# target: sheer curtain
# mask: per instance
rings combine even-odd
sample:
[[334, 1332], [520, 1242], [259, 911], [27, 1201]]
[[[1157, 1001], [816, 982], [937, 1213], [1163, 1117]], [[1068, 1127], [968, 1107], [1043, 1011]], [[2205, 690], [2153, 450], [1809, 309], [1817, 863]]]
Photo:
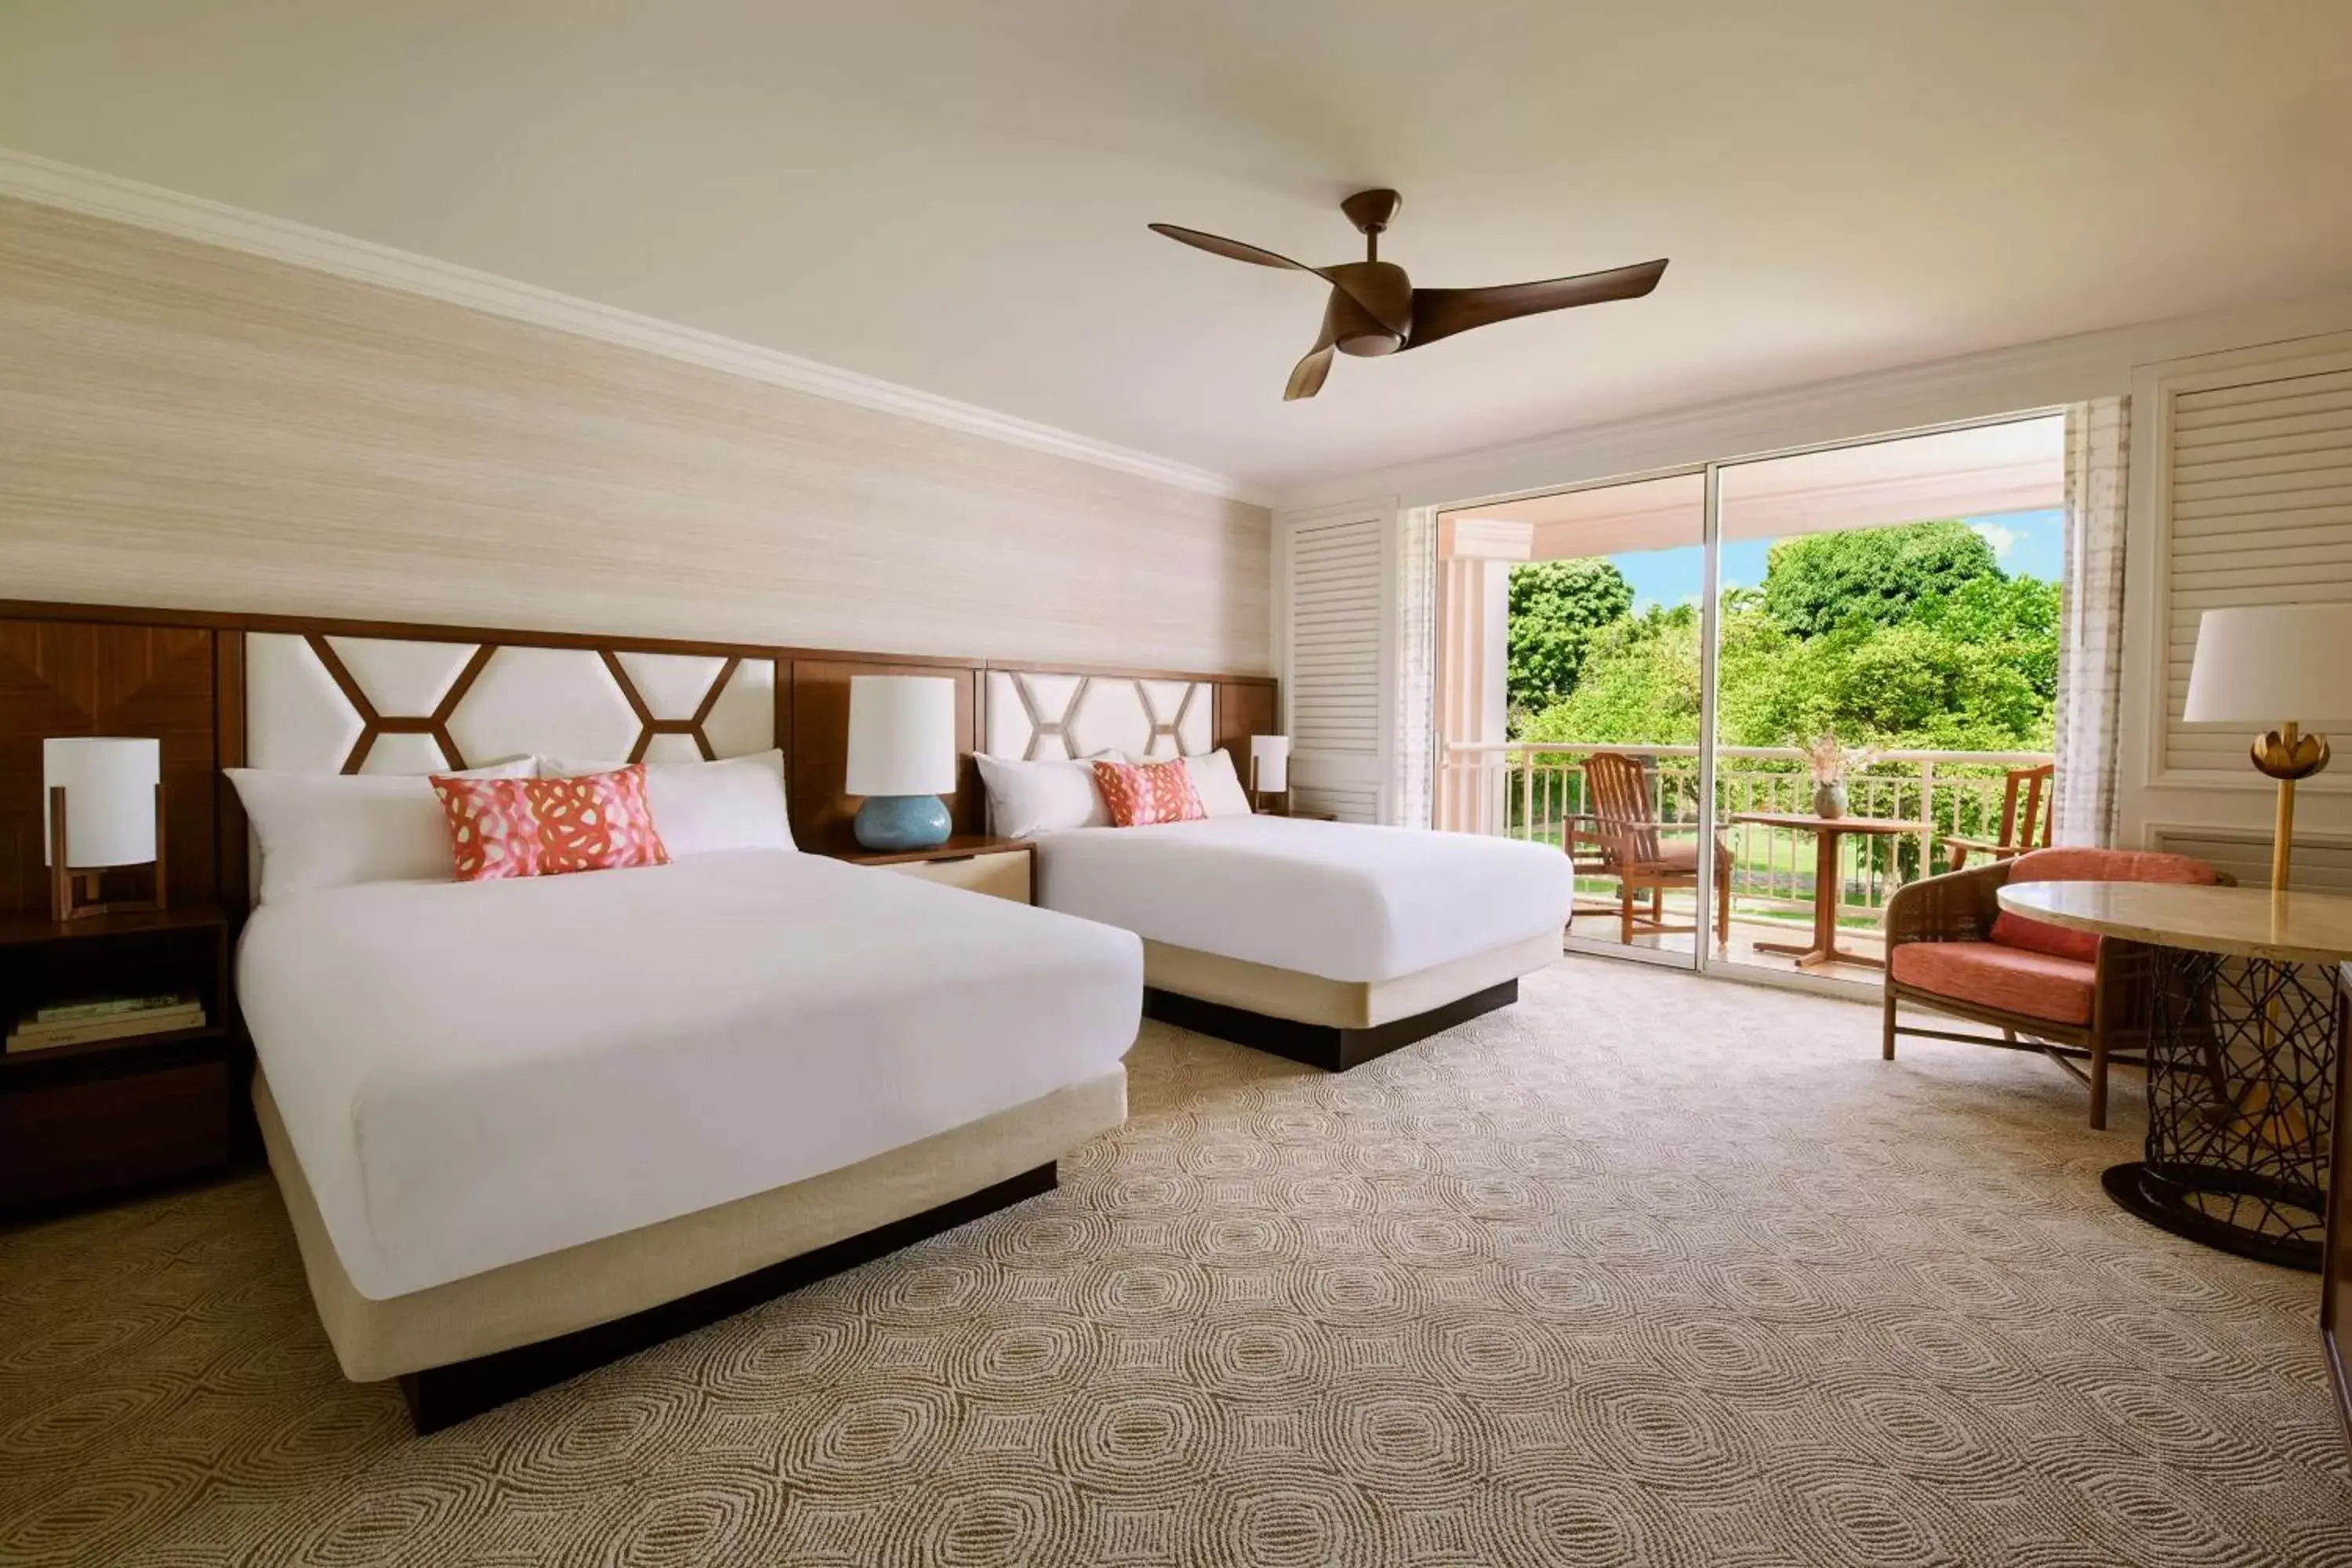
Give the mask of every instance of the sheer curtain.
[[2129, 399], [2118, 397], [2072, 405], [2067, 409], [2063, 583], [2062, 586], [2058, 689], [2056, 697], [2053, 842], [2068, 845], [2105, 846], [2114, 843], [2118, 823], [2117, 781], [2124, 626], [2124, 584]]
[[1433, 825], [1433, 790], [1437, 513], [1433, 508], [1405, 510], [1400, 519], [1396, 558], [1394, 746], [1387, 795], [1394, 825], [1427, 828]]

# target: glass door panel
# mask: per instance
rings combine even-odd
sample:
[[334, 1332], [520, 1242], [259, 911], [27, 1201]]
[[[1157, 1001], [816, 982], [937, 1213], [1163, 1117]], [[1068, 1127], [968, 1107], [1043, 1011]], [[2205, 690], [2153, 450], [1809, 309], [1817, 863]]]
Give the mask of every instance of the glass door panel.
[[1694, 967], [1703, 922], [1698, 921], [1705, 474], [1695, 471], [1446, 513], [1440, 517], [1439, 826], [1501, 834], [1554, 846], [1575, 863], [1578, 895], [1566, 945]]
[[1953, 865], [1956, 839], [1995, 837], [2007, 773], [2047, 762], [2054, 688], [2063, 494], [2063, 416], [2052, 416], [1855, 445], [1718, 468], [1718, 631], [1714, 766], [1716, 818], [1730, 861], [1730, 933], [1711, 963], [1877, 985], [1882, 976], [1884, 908], [1896, 887]]

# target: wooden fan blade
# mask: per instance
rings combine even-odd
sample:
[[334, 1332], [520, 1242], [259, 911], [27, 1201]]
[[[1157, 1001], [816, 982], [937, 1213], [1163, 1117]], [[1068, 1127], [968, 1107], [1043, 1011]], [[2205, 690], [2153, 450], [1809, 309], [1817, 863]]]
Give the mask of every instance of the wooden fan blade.
[[1513, 285], [1468, 289], [1417, 289], [1412, 291], [1412, 328], [1404, 347], [1410, 349], [1485, 325], [1579, 306], [1643, 296], [1654, 290], [1669, 262], [1663, 259], [1578, 276]]
[[1320, 331], [1311, 350], [1295, 366], [1285, 389], [1284, 401], [1293, 401], [1314, 397], [1325, 383], [1339, 335], [1338, 328], [1348, 298], [1336, 289], [1327, 308]]
[[1318, 270], [1259, 247], [1199, 231], [1164, 223], [1152, 223], [1148, 226], [1154, 232], [1215, 255], [1265, 267], [1313, 272]]
[[1294, 368], [1284, 394], [1285, 402], [1314, 397], [1323, 386], [1335, 353], [1328, 344], [1318, 347], [1301, 359]]

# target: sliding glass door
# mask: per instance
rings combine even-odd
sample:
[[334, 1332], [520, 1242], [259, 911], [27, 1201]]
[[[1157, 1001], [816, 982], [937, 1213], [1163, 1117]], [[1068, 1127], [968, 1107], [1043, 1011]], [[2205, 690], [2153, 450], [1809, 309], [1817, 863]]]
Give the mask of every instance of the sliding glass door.
[[1876, 984], [1885, 961], [1881, 925], [1887, 900], [1900, 885], [2001, 847], [2000, 805], [2010, 773], [2047, 766], [2056, 675], [2064, 417], [2052, 416], [1822, 449], [1719, 467], [1720, 598], [1715, 798], [1731, 878], [1734, 926], [1717, 960], [1729, 965]]
[[1875, 984], [1883, 958], [1878, 924], [1894, 889], [1923, 875], [2013, 849], [2046, 830], [2018, 805], [2037, 769], [2046, 777], [2055, 689], [2063, 477], [2063, 416], [2046, 415], [1715, 464], [1440, 514], [1437, 826], [1552, 844], [1575, 863], [1578, 896], [1567, 946], [1738, 973]]
[[1690, 968], [1697, 962], [1703, 759], [1706, 476], [1695, 470], [1444, 515], [1440, 521], [1441, 642], [1450, 657], [1439, 698], [1439, 732], [1446, 738], [1438, 826], [1507, 835], [1556, 847], [1576, 865], [1577, 900], [1569, 942]]

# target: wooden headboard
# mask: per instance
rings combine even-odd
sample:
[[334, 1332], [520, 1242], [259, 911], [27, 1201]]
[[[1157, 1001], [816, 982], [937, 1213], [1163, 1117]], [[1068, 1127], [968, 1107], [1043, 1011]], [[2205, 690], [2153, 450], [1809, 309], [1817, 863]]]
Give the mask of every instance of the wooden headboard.
[[[1276, 724], [1276, 683], [1266, 678], [1099, 667], [1075, 668], [754, 645], [265, 616], [0, 601], [0, 913], [43, 910], [40, 741], [69, 734], [153, 735], [162, 739], [173, 900], [244, 908], [250, 898], [245, 821], [220, 769], [249, 764], [322, 771], [416, 773], [528, 750], [614, 761], [734, 754], [776, 745], [784, 752], [795, 837], [812, 851], [846, 848], [856, 800], [844, 793], [850, 679], [860, 673], [937, 673], [958, 682], [959, 750], [967, 755], [950, 806], [960, 832], [984, 830], [984, 803], [968, 754], [976, 750], [1077, 749], [1080, 735], [1141, 754], [1226, 748], [1245, 779], [1247, 738]], [[556, 688], [577, 693], [558, 722], [540, 699]]]

